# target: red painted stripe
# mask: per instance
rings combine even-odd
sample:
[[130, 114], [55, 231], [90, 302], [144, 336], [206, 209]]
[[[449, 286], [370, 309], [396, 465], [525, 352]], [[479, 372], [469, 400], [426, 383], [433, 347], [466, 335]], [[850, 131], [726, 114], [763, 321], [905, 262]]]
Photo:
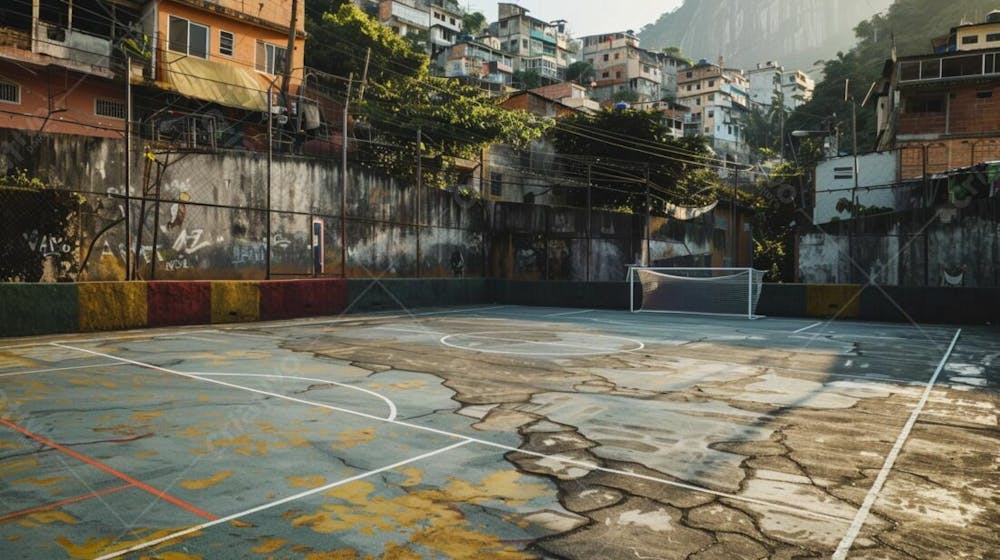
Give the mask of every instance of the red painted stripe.
[[56, 502], [30, 508], [10, 513], [0, 516], [0, 523], [29, 515], [35, 513], [56, 509], [66, 505], [109, 494], [134, 487], [130, 484], [125, 484], [120, 486], [109, 488], [70, 498]]
[[218, 517], [169, 494], [165, 491], [159, 490], [149, 485], [123, 473], [97, 460], [93, 459], [27, 430], [5, 419], [0, 418], [1, 423], [47, 446], [60, 451], [74, 458], [98, 469], [108, 473], [124, 481], [157, 497], [184, 509], [207, 520], [214, 520]]

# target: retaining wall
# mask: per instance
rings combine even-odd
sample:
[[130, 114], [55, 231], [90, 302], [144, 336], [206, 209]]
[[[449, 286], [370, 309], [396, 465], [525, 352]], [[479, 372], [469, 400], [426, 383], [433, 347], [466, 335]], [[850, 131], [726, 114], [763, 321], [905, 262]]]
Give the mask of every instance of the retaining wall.
[[[626, 310], [629, 306], [629, 292], [623, 282], [588, 282], [530, 281], [479, 278], [457, 279], [395, 279], [355, 280], [331, 279], [271, 281], [103, 282], [72, 284], [0, 284], [0, 337], [22, 336], [187, 325], [247, 322], [377, 311], [409, 312], [420, 308], [494, 304]], [[830, 318], [896, 322], [975, 324], [1000, 324], [1000, 288], [943, 288], [843, 285], [766, 284], [756, 311], [770, 317]], [[636, 292], [636, 304], [642, 295]]]
[[340, 314], [347, 308], [347, 281], [338, 279], [258, 282], [223, 281], [199, 282], [99, 282], [72, 284], [0, 284], [0, 337], [20, 336], [218, 323], [245, 322]]

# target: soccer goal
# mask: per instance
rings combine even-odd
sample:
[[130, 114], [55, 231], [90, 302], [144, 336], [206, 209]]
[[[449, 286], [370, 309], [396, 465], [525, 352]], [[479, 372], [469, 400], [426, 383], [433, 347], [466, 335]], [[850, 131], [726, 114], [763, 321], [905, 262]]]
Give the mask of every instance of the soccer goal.
[[[764, 271], [748, 268], [681, 268], [659, 267], [630, 267], [628, 275], [630, 311], [740, 316], [753, 319], [762, 317], [755, 314], [758, 301], [762, 290]], [[635, 282], [641, 283], [641, 301], [636, 301]]]

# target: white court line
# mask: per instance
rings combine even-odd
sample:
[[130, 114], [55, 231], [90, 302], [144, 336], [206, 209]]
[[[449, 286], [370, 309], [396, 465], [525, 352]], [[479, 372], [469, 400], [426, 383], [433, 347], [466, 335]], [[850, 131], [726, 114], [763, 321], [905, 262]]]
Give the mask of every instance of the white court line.
[[[304, 399], [230, 383], [195, 374], [184, 372], [116, 356], [82, 348], [65, 345], [58, 343], [50, 343], [51, 345], [117, 360], [130, 364], [188, 378], [268, 396], [285, 400], [335, 411], [362, 415], [381, 420], [393, 421], [392, 419], [359, 413], [338, 407]], [[392, 405], [392, 410], [396, 409]], [[331, 383], [324, 380], [325, 383]]]
[[332, 385], [365, 393], [373, 396], [381, 400], [386, 403], [389, 409], [389, 414], [385, 419], [394, 421], [398, 413], [395, 403], [390, 399], [376, 392], [357, 386], [328, 380], [313, 378], [286, 375], [268, 374], [233, 373], [191, 372], [189, 372], [193, 375], [208, 377], [246, 377], [267, 378], [288, 379], [306, 381]]
[[545, 315], [542, 317], [558, 317], [575, 315], [593, 312], [595, 310], [589, 309], [581, 310], [567, 312], [556, 313]]
[[[73, 343], [96, 342], [149, 338], [175, 337], [186, 334], [210, 333], [216, 331], [212, 329], [186, 330], [171, 330], [158, 333], [159, 329], [154, 330], [148, 330], [140, 334], [126, 334], [103, 337], [81, 339], [79, 338], [63, 338], [4, 346], [0, 346], [0, 350], [23, 348], [28, 348], [47, 345], [54, 343]], [[137, 331], [123, 331], [129, 333], [133, 333]], [[66, 332], [61, 334], [65, 336]]]
[[891, 470], [917, 419], [924, 407], [931, 393], [933, 386], [948, 360], [961, 334], [962, 329], [958, 329], [932, 377], [927, 383], [920, 400], [908, 419], [886, 459], [874, 483], [865, 498], [864, 502], [857, 512], [849, 529], [839, 544], [833, 555], [831, 560], [844, 560], [865, 523], [869, 514], [870, 510], [884, 485]]
[[42, 373], [73, 370], [102, 367], [116, 367], [126, 365], [126, 364], [119, 362], [112, 362], [110, 363], [92, 364], [76, 366], [53, 368], [37, 370], [18, 372], [0, 374], [0, 377], [9, 377], [33, 374]]
[[820, 326], [824, 323], [820, 322], [815, 322], [815, 323], [797, 330], [793, 331], [793, 334], [798, 334], [818, 326]]
[[252, 508], [222, 517], [218, 519], [175, 532], [162, 537], [141, 543], [97, 558], [97, 560], [108, 560], [119, 557], [160, 544], [243, 517], [266, 510], [360, 480], [444, 453], [473, 442], [469, 440], [464, 440], [449, 446], [350, 477]]
[[149, 369], [160, 371], [206, 382], [273, 396], [302, 404], [330, 409], [359, 417], [471, 442], [498, 449], [515, 452], [608, 473], [649, 481], [687, 490], [779, 510], [801, 516], [846, 523], [849, 519], [804, 509], [718, 491], [694, 485], [646, 475], [624, 470], [610, 468], [568, 457], [541, 453], [426, 426], [398, 420], [391, 420], [365, 413], [344, 409], [270, 393], [208, 378], [195, 376], [163, 367], [85, 349], [59, 345], [63, 347], [85, 353], [100, 355]]

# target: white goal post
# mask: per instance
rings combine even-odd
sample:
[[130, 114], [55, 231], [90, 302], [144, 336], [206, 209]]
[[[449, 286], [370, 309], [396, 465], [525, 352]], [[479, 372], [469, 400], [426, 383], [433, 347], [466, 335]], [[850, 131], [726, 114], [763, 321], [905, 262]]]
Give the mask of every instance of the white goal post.
[[[764, 271], [748, 268], [698, 268], [629, 266], [628, 281], [630, 311], [737, 316], [753, 319], [762, 318], [754, 313], [763, 287]], [[636, 301], [636, 281], [641, 285], [641, 301]]]

